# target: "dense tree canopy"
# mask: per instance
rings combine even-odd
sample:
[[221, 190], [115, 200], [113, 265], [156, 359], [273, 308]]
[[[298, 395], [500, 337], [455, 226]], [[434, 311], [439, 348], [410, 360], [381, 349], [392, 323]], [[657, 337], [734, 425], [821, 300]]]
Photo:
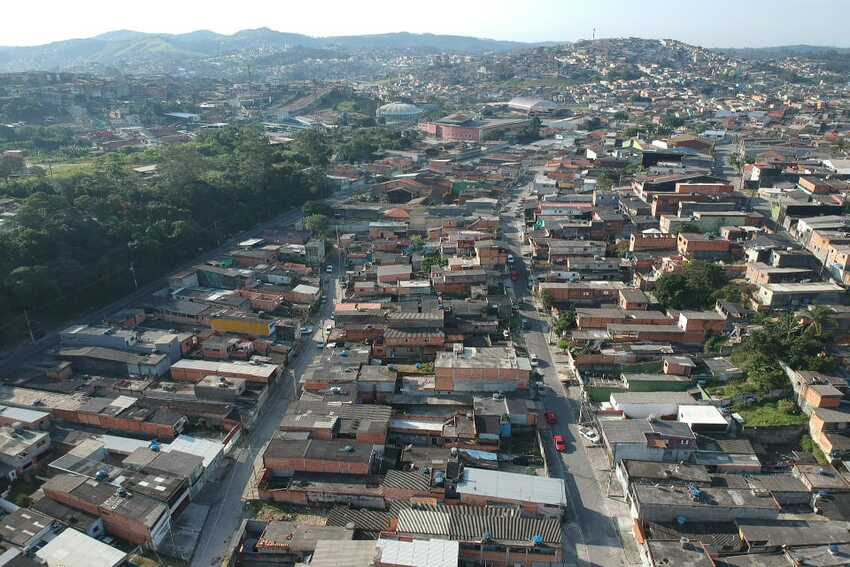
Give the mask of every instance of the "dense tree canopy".
[[[54, 318], [56, 314], [69, 313], [128, 291], [131, 263], [140, 281], [150, 280], [221, 241], [223, 237], [308, 201], [326, 196], [327, 189], [320, 171], [306, 168], [286, 153], [268, 144], [261, 131], [249, 128], [232, 128], [205, 133], [196, 142], [162, 149], [158, 176], [145, 181], [134, 174], [119, 154], [100, 159], [94, 171], [60, 179], [42, 178], [11, 181], [0, 185], [0, 195], [14, 195], [24, 200], [12, 230], [0, 235], [0, 318], [16, 316], [26, 309], [36, 316]], [[327, 152], [322, 149], [321, 140], [309, 139], [314, 153], [310, 165], [319, 165]]]
[[681, 309], [691, 309], [708, 307], [716, 301], [717, 294], [722, 290], [727, 283], [727, 278], [722, 267], [716, 264], [694, 261], [686, 263], [681, 270], [676, 272], [665, 274], [658, 279], [654, 288], [655, 295], [660, 304], [666, 308]]

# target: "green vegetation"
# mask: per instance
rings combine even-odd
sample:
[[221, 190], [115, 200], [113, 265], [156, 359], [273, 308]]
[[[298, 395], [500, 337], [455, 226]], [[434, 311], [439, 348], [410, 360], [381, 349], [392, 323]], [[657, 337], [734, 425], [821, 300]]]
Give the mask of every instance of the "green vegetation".
[[704, 262], [694, 261], [686, 263], [680, 271], [662, 275], [657, 281], [654, 292], [657, 299], [665, 308], [682, 309], [700, 309], [709, 307], [714, 304], [716, 295], [727, 283], [727, 278], [722, 267], [718, 265]]
[[448, 259], [444, 258], [438, 254], [433, 255], [425, 256], [422, 263], [422, 270], [425, 274], [430, 273], [433, 266], [444, 267], [448, 265]]
[[24, 507], [29, 506], [31, 502], [31, 494], [38, 490], [41, 486], [42, 482], [34, 478], [28, 479], [29, 478], [20, 477], [13, 482], [10, 488], [9, 493], [8, 500], [19, 506]]
[[764, 402], [747, 406], [736, 406], [734, 410], [742, 416], [746, 427], [772, 427], [795, 426], [804, 426], [808, 421], [808, 416], [800, 412], [791, 400], [780, 400], [773, 402]]
[[554, 329], [558, 336], [564, 336], [562, 335], [576, 326], [576, 315], [574, 309], [570, 307], [570, 309], [562, 311], [554, 324]]
[[374, 157], [375, 152], [382, 150], [401, 150], [409, 148], [416, 139], [417, 133], [408, 129], [400, 131], [383, 128], [366, 129], [356, 130], [348, 140], [336, 140], [336, 148], [337, 158], [344, 161], [355, 162], [371, 161]]
[[802, 437], [800, 442], [802, 450], [813, 455], [818, 463], [824, 465], [830, 464], [829, 460], [820, 448], [819, 448], [810, 435], [804, 434]]
[[126, 157], [115, 154], [98, 160], [92, 170], [67, 177], [13, 179], [0, 184], [0, 195], [21, 198], [23, 205], [11, 230], [0, 235], [0, 342], [13, 342], [22, 330], [22, 312], [26, 309], [33, 321], [54, 321], [132, 290], [131, 265], [139, 284], [152, 280], [232, 234], [311, 200], [324, 197], [328, 191], [320, 166], [329, 155], [323, 139], [309, 130], [293, 145], [310, 150], [302, 154], [270, 146], [260, 130], [249, 128], [231, 128], [204, 133], [196, 142], [162, 149], [158, 176], [146, 182], [131, 172]]
[[323, 236], [327, 234], [329, 226], [330, 220], [326, 215], [320, 214], [313, 214], [306, 217], [304, 221], [304, 225], [306, 229], [318, 235]]
[[546, 290], [541, 293], [540, 299], [543, 306], [548, 312], [553, 307], [554, 303], [554, 296], [550, 290]]

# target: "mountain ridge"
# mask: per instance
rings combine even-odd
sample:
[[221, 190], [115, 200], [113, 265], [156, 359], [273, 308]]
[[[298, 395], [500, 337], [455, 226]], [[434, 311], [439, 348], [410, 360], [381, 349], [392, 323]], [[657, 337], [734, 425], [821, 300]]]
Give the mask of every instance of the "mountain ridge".
[[0, 71], [63, 71], [102, 66], [128, 66], [149, 64], [172, 65], [180, 59], [186, 62], [256, 50], [274, 51], [292, 47], [329, 48], [351, 51], [377, 49], [414, 50], [432, 52], [459, 52], [474, 53], [501, 52], [554, 44], [554, 42], [527, 43], [466, 36], [396, 32], [380, 34], [315, 37], [297, 33], [276, 31], [266, 27], [240, 30], [232, 34], [221, 34], [207, 30], [200, 30], [177, 34], [140, 32], [126, 29], [110, 31], [92, 37], [64, 40], [36, 46], [0, 46]]

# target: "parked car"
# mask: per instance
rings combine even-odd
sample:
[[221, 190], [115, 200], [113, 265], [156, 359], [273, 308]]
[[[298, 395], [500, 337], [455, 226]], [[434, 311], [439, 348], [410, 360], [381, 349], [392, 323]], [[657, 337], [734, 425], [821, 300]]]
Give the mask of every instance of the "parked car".
[[549, 410], [550, 411], [546, 411], [544, 415], [547, 423], [551, 425], [556, 424], [558, 422], [556, 414], [553, 411]]
[[557, 451], [562, 453], [567, 451], [567, 446], [565, 441], [562, 435], [554, 435], [553, 440], [555, 447]]
[[325, 270], [327, 274], [328, 273], [333, 273], [334, 269], [332, 265], [327, 265]]
[[579, 432], [586, 440], [593, 444], [597, 444], [601, 441], [598, 433], [595, 429], [588, 427], [580, 427]]
[[510, 277], [512, 281], [517, 281], [519, 278], [519, 272], [516, 270], [515, 270], [511, 272]]
[[537, 367], [539, 364], [539, 362], [536, 354], [532, 353], [531, 353], [529, 357], [531, 367]]
[[514, 262], [514, 256], [510, 254], [509, 254], [507, 258], [507, 260], [509, 264], [513, 264]]
[[503, 338], [507, 340], [508, 339], [510, 338], [510, 334], [509, 330], [506, 329], [502, 331]]
[[312, 327], [308, 326], [305, 326], [300, 328], [300, 334], [303, 335], [307, 335], [312, 333], [313, 331]]

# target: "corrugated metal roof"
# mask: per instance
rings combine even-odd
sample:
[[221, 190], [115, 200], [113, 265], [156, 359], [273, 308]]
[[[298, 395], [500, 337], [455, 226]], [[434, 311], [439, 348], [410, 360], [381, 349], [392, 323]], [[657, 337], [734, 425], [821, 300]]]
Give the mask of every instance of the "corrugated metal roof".
[[416, 472], [393, 470], [388, 470], [382, 483], [384, 487], [398, 488], [417, 491], [428, 491], [430, 488], [430, 475], [420, 472]]
[[456, 506], [437, 506], [413, 508], [399, 511], [398, 524], [398, 532], [407, 534], [437, 536], [445, 537], [462, 542], [466, 541], [477, 542], [486, 537], [492, 540], [514, 544], [530, 544], [534, 536], [540, 536], [546, 545], [561, 545], [561, 524], [557, 519], [523, 518], [516, 511], [499, 508]]
[[389, 530], [389, 522], [390, 516], [386, 512], [374, 510], [358, 509], [353, 509], [346, 507], [339, 506], [332, 509], [327, 518], [327, 526], [340, 526], [344, 527], [352, 522], [358, 531], [374, 532], [380, 532]]

